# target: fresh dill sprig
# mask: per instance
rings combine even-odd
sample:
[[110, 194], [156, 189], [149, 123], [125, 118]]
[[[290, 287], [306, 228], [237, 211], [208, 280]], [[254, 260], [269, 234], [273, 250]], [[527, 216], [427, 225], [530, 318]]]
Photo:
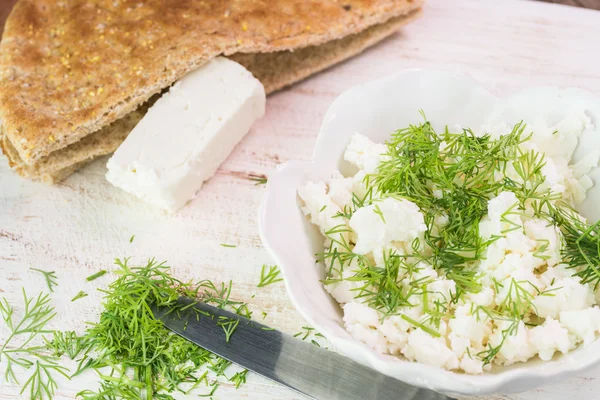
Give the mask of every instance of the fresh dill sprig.
[[264, 287], [271, 284], [282, 281], [283, 279], [279, 277], [280, 271], [276, 265], [268, 266], [266, 264], [262, 266], [261, 272], [260, 281], [256, 287]]
[[232, 362], [222, 358], [218, 358], [213, 361], [212, 362], [210, 366], [208, 366], [208, 369], [214, 372], [218, 378], [220, 376], [225, 376], [225, 372], [229, 366], [231, 366]]
[[386, 221], [382, 211], [381, 210], [378, 204], [375, 204], [374, 208], [374, 212], [380, 217], [384, 224]]
[[84, 297], [87, 297], [88, 295], [88, 294], [81, 290], [71, 299], [71, 302], [73, 302]]
[[214, 395], [219, 386], [218, 381], [217, 383], [216, 381], [209, 385], [208, 385], [211, 390], [210, 391], [210, 392], [203, 394], [199, 394], [196, 396], [201, 397], [209, 397], [210, 399], [214, 398], [212, 396]]
[[106, 274], [108, 272], [105, 270], [101, 270], [96, 273], [87, 277], [86, 280], [88, 281], [92, 281]]
[[563, 262], [567, 263], [571, 269], [574, 269], [574, 275], [579, 277], [582, 283], [592, 285], [595, 292], [600, 287], [600, 221], [593, 224], [588, 224], [573, 210], [564, 204], [562, 207], [547, 207], [554, 218], [563, 235], [564, 245], [562, 252], [562, 256]]
[[51, 354], [57, 357], [60, 357], [64, 355], [68, 356], [69, 359], [73, 360], [90, 349], [93, 343], [86, 335], [79, 335], [73, 331], [54, 331], [52, 334], [52, 339], [44, 338], [46, 344], [46, 348], [51, 351]]
[[246, 383], [247, 376], [248, 372], [248, 370], [242, 370], [244, 371], [236, 372], [230, 379], [229, 377], [228, 381], [234, 384], [236, 389], [238, 389], [242, 384]]
[[[54, 307], [50, 305], [50, 299], [49, 295], [41, 293], [36, 297], [29, 297], [22, 288], [24, 311], [23, 316], [18, 321], [14, 319], [14, 307], [4, 298], [0, 304], [0, 313], [4, 322], [10, 333], [0, 349], [0, 360], [6, 359], [6, 367], [4, 377], [7, 382], [19, 383], [16, 376], [15, 369], [17, 367], [33, 372], [22, 385], [21, 394], [28, 392], [30, 399], [51, 399], [54, 395], [57, 388], [56, 373], [68, 378], [67, 369], [59, 364], [57, 357], [50, 355], [44, 354], [45, 346], [33, 346], [32, 342], [46, 334], [52, 332], [45, 327], [56, 315]], [[20, 339], [17, 344], [13, 344], [13, 339]]]
[[18, 322], [13, 321], [14, 310], [5, 297], [0, 304], [0, 312], [5, 323], [9, 330], [10, 334], [0, 349], [0, 357], [5, 353], [9, 352], [8, 347], [11, 342], [15, 337], [20, 336], [25, 338], [24, 342], [19, 345], [14, 351], [19, 351], [27, 348], [28, 344], [40, 335], [52, 332], [45, 328], [46, 324], [56, 316], [55, 308], [50, 305], [50, 295], [41, 293], [36, 297], [29, 297], [22, 288], [24, 310], [24, 314]]
[[235, 309], [240, 307], [246, 303], [231, 300], [230, 298], [232, 289], [232, 281], [230, 281], [226, 284], [222, 282], [220, 286], [215, 285], [212, 281], [204, 280], [198, 283], [198, 287], [201, 292], [201, 298], [204, 303], [215, 305], [217, 307], [223, 309], [228, 308]]
[[238, 306], [233, 306], [233, 308], [236, 314], [244, 317], [250, 319], [253, 313], [248, 307], [249, 306], [245, 303], [242, 304]]
[[518, 331], [518, 323], [519, 322], [515, 321], [510, 324], [508, 328], [502, 330], [501, 335], [501, 339], [500, 343], [495, 346], [493, 346], [488, 342], [486, 350], [477, 353], [477, 356], [481, 358], [482, 362], [487, 365], [491, 363], [500, 351], [506, 340], [510, 336], [515, 335]]
[[42, 399], [46, 398], [51, 399], [55, 396], [55, 390], [59, 387], [55, 379], [54, 380], [53, 374], [60, 374], [69, 379], [68, 370], [66, 367], [60, 366], [56, 361], [45, 361], [38, 359], [31, 367], [34, 371], [23, 385], [20, 394], [22, 394], [28, 390], [30, 399]]
[[239, 325], [239, 319], [237, 319], [229, 318], [224, 316], [220, 316], [218, 317], [217, 326], [223, 327], [222, 328], [226, 337], [226, 342], [229, 343], [232, 335], [235, 331], [236, 330], [238, 325]]
[[[521, 320], [523, 316], [536, 307], [533, 304], [534, 295], [529, 292], [528, 286], [532, 286], [534, 290], [540, 293], [538, 289], [530, 281], [518, 281], [513, 278], [511, 278], [506, 296], [498, 306], [498, 311], [503, 315], [508, 315], [515, 320]], [[505, 281], [504, 285], [499, 285], [502, 286], [506, 285]]]
[[55, 271], [45, 271], [40, 269], [34, 268], [30, 268], [30, 270], [35, 271], [41, 273], [44, 277], [45, 280], [48, 288], [50, 292], [54, 292], [53, 288], [58, 285], [58, 279], [55, 274]]
[[409, 288], [403, 286], [399, 277], [412, 269], [405, 259], [392, 251], [383, 254], [383, 265], [374, 265], [361, 259], [358, 263], [355, 276], [347, 280], [363, 282], [363, 286], [358, 288], [356, 297], [360, 299], [365, 299], [370, 306], [380, 311], [385, 315], [394, 315], [399, 307], [411, 306], [410, 297], [421, 292], [421, 285], [428, 282], [417, 282]]

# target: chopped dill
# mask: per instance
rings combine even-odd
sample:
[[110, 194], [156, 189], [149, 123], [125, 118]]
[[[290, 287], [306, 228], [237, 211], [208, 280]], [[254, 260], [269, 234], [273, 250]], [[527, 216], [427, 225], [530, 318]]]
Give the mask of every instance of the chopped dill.
[[402, 313], [401, 318], [403, 319], [411, 324], [416, 327], [419, 328], [424, 331], [435, 337], [441, 337], [440, 333], [413, 319]]
[[229, 377], [228, 381], [234, 384], [236, 389], [239, 389], [240, 386], [245, 383], [247, 378], [248, 370], [242, 370], [244, 371], [236, 372], [230, 379]]
[[250, 175], [249, 180], [253, 181], [255, 182], [255, 186], [262, 185], [266, 185], [268, 181], [267, 177], [263, 175]]
[[73, 331], [53, 331], [51, 340], [45, 337], [43, 338], [46, 344], [46, 348], [51, 351], [52, 355], [59, 357], [66, 355], [69, 359], [74, 360], [81, 354], [85, 354], [90, 349], [92, 342], [86, 336], [80, 335]]
[[[22, 384], [22, 392], [35, 399], [52, 399], [57, 389], [57, 374], [70, 378], [89, 370], [95, 370], [100, 381], [97, 389], [85, 389], [77, 395], [86, 399], [172, 399], [172, 392], [188, 393], [202, 385], [209, 387], [208, 397], [214, 395], [219, 383], [210, 383], [206, 374], [208, 369], [218, 376], [224, 376], [230, 362], [170, 332], [153, 314], [149, 304], [167, 307], [173, 312], [183, 311], [188, 307], [176, 301], [181, 295], [234, 311], [248, 318], [252, 314], [245, 303], [230, 300], [231, 282], [218, 285], [206, 280], [198, 282], [185, 282], [172, 277], [168, 265], [151, 260], [144, 266], [130, 266], [127, 260], [116, 259], [118, 278], [105, 289], [99, 289], [105, 295], [99, 320], [90, 324], [88, 329], [80, 335], [72, 331], [64, 332], [47, 329], [47, 324], [57, 315], [50, 303], [50, 296], [44, 293], [30, 298], [23, 289], [24, 315], [19, 319], [15, 318], [14, 307], [4, 298], [0, 303], [0, 314], [9, 334], [0, 346], [0, 360], [6, 363], [5, 377], [7, 381], [18, 383], [17, 377], [23, 369], [32, 373]], [[240, 321], [220, 319], [216, 322], [222, 326], [228, 342]], [[61, 364], [61, 356], [77, 360], [77, 369], [73, 373]], [[231, 377], [237, 388], [245, 382], [246, 373], [241, 372]], [[101, 271], [87, 279], [91, 280], [107, 272]]]
[[101, 277], [107, 273], [107, 271], [105, 270], [101, 270], [96, 273], [92, 275], [87, 277], [86, 280], [88, 281], [92, 281], [100, 277]]
[[[322, 344], [327, 344], [326, 338], [321, 334], [315, 330], [315, 328], [308, 326], [302, 326], [302, 330], [294, 334], [293, 337], [299, 339], [303, 341], [309, 340], [314, 345], [318, 347], [322, 347]], [[322, 339], [322, 343], [320, 343], [315, 339]]]
[[88, 294], [82, 291], [80, 291], [72, 298], [71, 302], [73, 302], [84, 297], [87, 297], [88, 295]]
[[301, 331], [293, 335], [293, 337], [297, 338], [301, 336], [302, 336], [301, 340], [305, 340], [313, 333], [314, 329], [314, 328], [307, 326], [303, 326]]

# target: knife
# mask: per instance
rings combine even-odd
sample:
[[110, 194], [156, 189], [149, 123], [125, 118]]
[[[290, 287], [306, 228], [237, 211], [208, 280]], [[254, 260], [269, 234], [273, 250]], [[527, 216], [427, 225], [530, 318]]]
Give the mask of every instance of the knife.
[[[307, 396], [312, 399], [325, 400], [452, 400], [448, 397], [426, 389], [419, 389], [387, 376], [331, 351], [326, 350], [225, 310], [181, 297], [178, 301], [185, 311], [172, 312], [173, 308], [152, 306], [155, 317], [161, 320], [168, 329], [188, 340], [240, 366]], [[217, 324], [226, 319], [239, 321], [236, 328], [227, 341], [223, 327]]]

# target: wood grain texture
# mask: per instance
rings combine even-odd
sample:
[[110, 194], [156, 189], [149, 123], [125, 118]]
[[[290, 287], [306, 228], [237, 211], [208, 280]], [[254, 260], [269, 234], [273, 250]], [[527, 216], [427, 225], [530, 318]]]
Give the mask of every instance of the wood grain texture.
[[[262, 264], [272, 262], [258, 238], [256, 215], [264, 188], [247, 179], [250, 175], [269, 174], [277, 165], [291, 159], [309, 159], [323, 115], [335, 97], [349, 87], [408, 68], [435, 68], [468, 73], [498, 95], [503, 96], [528, 87], [551, 85], [563, 87], [581, 87], [600, 95], [600, 57], [595, 51], [600, 33], [600, 14], [592, 11], [524, 1], [428, 0], [422, 19], [363, 55], [269, 98], [266, 116], [257, 124], [191, 204], [176, 215], [163, 214], [141, 203], [110, 185], [104, 178], [106, 160], [98, 160], [57, 186], [51, 187], [21, 179], [0, 159], [0, 295], [17, 304], [23, 285], [32, 294], [45, 288], [40, 275], [28, 269], [34, 267], [57, 271], [60, 286], [52, 298], [60, 314], [52, 326], [62, 329], [84, 329], [83, 321], [95, 319], [102, 295], [94, 290], [109, 283], [113, 277], [109, 275], [90, 283], [84, 278], [100, 269], [110, 269], [114, 257], [132, 256], [132, 260], [141, 262], [152, 256], [169, 261], [177, 277], [234, 281], [233, 298], [249, 301], [255, 313], [268, 312], [266, 323], [290, 333], [298, 331], [304, 323], [290, 302], [281, 283], [261, 289], [256, 288]], [[486, 400], [561, 400], [567, 398], [594, 400], [600, 391], [600, 368], [573, 378], [521, 394], [487, 397]], [[248, 384], [238, 391], [225, 383], [217, 393], [217, 398], [258, 400], [301, 399], [298, 395], [252, 375]], [[57, 399], [72, 399], [80, 389], [97, 387], [94, 374], [62, 384]], [[0, 399], [20, 399], [18, 386], [3, 382], [0, 373]], [[91, 295], [73, 303], [69, 301], [81, 289]], [[237, 248], [222, 248], [220, 243], [235, 244]], [[7, 333], [0, 328], [0, 339]]]

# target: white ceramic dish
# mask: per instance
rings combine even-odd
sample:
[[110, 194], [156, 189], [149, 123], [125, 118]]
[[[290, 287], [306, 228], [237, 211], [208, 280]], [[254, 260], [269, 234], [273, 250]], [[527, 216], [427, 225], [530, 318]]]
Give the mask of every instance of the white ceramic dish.
[[[498, 368], [482, 375], [470, 375], [448, 371], [429, 365], [409, 362], [393, 356], [378, 354], [354, 339], [344, 330], [340, 306], [328, 295], [320, 281], [324, 276], [323, 266], [315, 262], [315, 253], [322, 250], [323, 237], [301, 212], [296, 189], [309, 180], [317, 181], [327, 179], [333, 170], [347, 168], [341, 158], [352, 134], [358, 132], [378, 142], [384, 142], [394, 130], [423, 120], [418, 111], [423, 109], [436, 130], [456, 124], [466, 127], [478, 128], [484, 123], [502, 120], [512, 125], [522, 119], [544, 118], [550, 122], [558, 122], [571, 107], [583, 108], [598, 129], [585, 131], [575, 154], [576, 160], [591, 149], [600, 149], [600, 98], [579, 89], [536, 88], [528, 90], [504, 100], [499, 99], [469, 77], [440, 71], [408, 70], [397, 75], [352, 88], [341, 95], [328, 110], [319, 134], [312, 161], [289, 161], [270, 176], [259, 217], [260, 233], [265, 246], [275, 258], [284, 276], [288, 292], [295, 306], [308, 322], [329, 339], [338, 352], [383, 373], [411, 384], [450, 394], [481, 394], [519, 392], [572, 375], [600, 361], [600, 340], [547, 362], [535, 359], [508, 367]], [[596, 168], [590, 175], [596, 184], [579, 210], [591, 220], [600, 220], [600, 168]]]

